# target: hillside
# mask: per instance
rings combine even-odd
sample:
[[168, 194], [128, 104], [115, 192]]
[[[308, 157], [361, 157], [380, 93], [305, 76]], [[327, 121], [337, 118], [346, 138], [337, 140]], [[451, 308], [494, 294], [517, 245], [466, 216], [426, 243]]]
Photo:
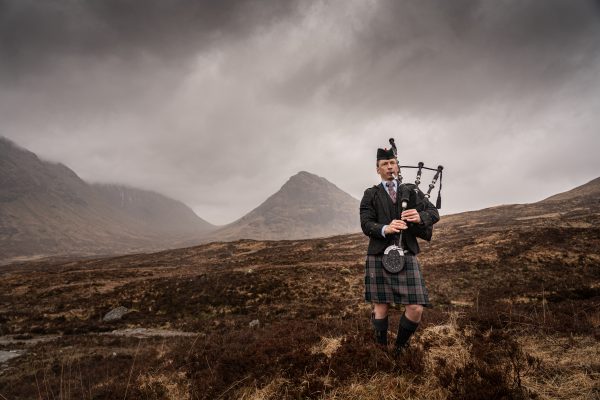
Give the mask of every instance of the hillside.
[[560, 201], [575, 200], [577, 201], [582, 200], [584, 201], [589, 200], [593, 200], [600, 201], [600, 177], [585, 184], [563, 193], [556, 194], [542, 201], [543, 203]]
[[55, 255], [66, 255], [114, 254], [145, 250], [155, 250], [195, 243], [192, 239], [200, 237], [214, 227], [194, 214], [191, 209], [179, 202], [155, 193], [113, 185], [91, 185], [85, 182], [66, 166], [41, 160], [33, 153], [17, 146], [4, 138], [0, 138], [0, 256], [0, 262], [20, 258], [36, 258]]
[[[598, 203], [590, 202], [587, 212], [570, 210], [568, 198], [542, 216], [540, 203], [499, 207], [448, 217], [436, 226], [432, 243], [423, 243], [419, 257], [432, 301], [407, 355], [399, 359], [373, 344], [369, 323], [370, 305], [363, 303], [364, 257], [368, 239], [361, 234], [345, 235], [323, 239], [268, 241], [245, 240], [120, 257], [64, 262], [36, 262], [0, 267], [0, 352], [15, 357], [1, 367], [0, 384], [4, 398], [57, 398], [204, 399], [227, 398], [252, 399], [369, 399], [392, 398], [466, 399], [590, 399], [598, 397], [600, 318], [600, 236]], [[103, 315], [120, 305], [130, 311], [119, 320], [103, 321]], [[390, 324], [393, 337], [400, 313], [394, 309]], [[556, 223], [554, 212], [565, 213], [565, 223]]]

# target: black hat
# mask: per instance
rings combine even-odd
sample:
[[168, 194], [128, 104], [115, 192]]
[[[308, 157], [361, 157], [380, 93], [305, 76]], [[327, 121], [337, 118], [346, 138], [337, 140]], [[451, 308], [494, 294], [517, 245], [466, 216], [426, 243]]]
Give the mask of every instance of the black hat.
[[396, 157], [392, 149], [386, 150], [388, 149], [383, 149], [379, 148], [377, 151], [377, 161], [382, 160], [395, 159]]

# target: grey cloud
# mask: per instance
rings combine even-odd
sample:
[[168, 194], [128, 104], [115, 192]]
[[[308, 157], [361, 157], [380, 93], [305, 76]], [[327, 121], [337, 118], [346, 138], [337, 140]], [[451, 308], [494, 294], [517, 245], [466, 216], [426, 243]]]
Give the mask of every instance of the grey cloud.
[[290, 14], [294, 8], [294, 2], [243, 0], [204, 1], [160, 0], [137, 1], [133, 0], [69, 1], [1, 0], [0, 5], [0, 56], [3, 60], [2, 72], [14, 78], [30, 72], [40, 71], [66, 57], [101, 59], [110, 56], [134, 62], [149, 57], [155, 57], [176, 65], [202, 48], [236, 36], [250, 34], [254, 29]]
[[[301, 169], [326, 177], [356, 197], [377, 179], [373, 165], [373, 152], [393, 135], [400, 142], [402, 162], [446, 165], [444, 213], [513, 201], [535, 201], [542, 191], [556, 190], [569, 176], [574, 183], [600, 169], [590, 149], [597, 148], [594, 129], [599, 123], [600, 55], [598, 3], [583, 1], [312, 1], [69, 1], [0, 0], [0, 117], [3, 134], [44, 157], [67, 164], [88, 181], [123, 183], [164, 193], [191, 205], [201, 217], [218, 224], [230, 222], [258, 205]], [[516, 194], [501, 190], [520, 174], [524, 188]], [[549, 180], [546, 174], [556, 157], [564, 157], [564, 167]], [[566, 137], [567, 133], [579, 143], [575, 147]]]
[[276, 89], [282, 100], [297, 104], [309, 101], [326, 85], [329, 101], [354, 112], [365, 110], [369, 113], [402, 109], [410, 112], [430, 109], [435, 113], [456, 113], [489, 101], [504, 101], [515, 96], [535, 96], [553, 90], [572, 74], [594, 62], [600, 49], [600, 15], [597, 3], [586, 1], [543, 1], [507, 2], [485, 1], [444, 2], [436, 1], [411, 2], [381, 1], [377, 12], [367, 15], [368, 22], [359, 24], [350, 32], [350, 45], [339, 49], [325, 60], [308, 58]]

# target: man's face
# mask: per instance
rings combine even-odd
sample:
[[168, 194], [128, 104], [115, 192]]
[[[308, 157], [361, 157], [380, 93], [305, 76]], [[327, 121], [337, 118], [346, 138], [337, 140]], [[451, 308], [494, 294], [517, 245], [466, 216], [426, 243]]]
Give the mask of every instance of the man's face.
[[380, 176], [383, 181], [388, 181], [393, 179], [398, 173], [398, 165], [396, 159], [390, 159], [388, 160], [379, 160], [377, 163], [377, 172]]

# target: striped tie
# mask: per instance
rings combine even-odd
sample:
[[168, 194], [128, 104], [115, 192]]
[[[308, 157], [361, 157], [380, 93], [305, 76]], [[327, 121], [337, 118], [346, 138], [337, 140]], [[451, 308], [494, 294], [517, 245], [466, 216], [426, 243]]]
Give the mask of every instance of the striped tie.
[[391, 182], [386, 182], [386, 186], [388, 187], [388, 192], [394, 204], [395, 202], [396, 204], [396, 193], [393, 182], [389, 181]]

